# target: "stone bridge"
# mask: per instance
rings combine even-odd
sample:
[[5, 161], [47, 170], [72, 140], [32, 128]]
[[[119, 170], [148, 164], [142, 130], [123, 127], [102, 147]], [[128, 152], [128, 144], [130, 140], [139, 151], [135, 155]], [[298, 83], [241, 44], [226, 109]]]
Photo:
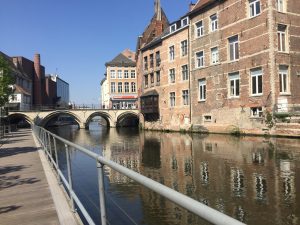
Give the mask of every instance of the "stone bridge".
[[38, 111], [27, 111], [9, 112], [9, 119], [12, 121], [17, 118], [25, 119], [28, 123], [33, 124], [33, 123], [41, 126], [45, 126], [50, 120], [60, 115], [64, 115], [69, 116], [75, 119], [78, 124], [80, 128], [88, 128], [89, 124], [94, 117], [99, 116], [103, 118], [107, 122], [107, 126], [112, 127], [117, 127], [125, 120], [135, 119], [139, 120], [140, 114], [137, 109], [128, 110], [98, 109], [69, 109], [67, 110], [60, 110]]

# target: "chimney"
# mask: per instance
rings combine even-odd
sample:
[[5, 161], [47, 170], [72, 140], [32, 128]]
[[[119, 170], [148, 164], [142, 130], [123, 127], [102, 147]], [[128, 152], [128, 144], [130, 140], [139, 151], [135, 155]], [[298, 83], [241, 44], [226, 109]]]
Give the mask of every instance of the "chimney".
[[34, 94], [33, 92], [34, 98], [34, 104], [37, 105], [41, 105], [42, 103], [42, 99], [41, 84], [42, 80], [41, 82], [41, 71], [40, 58], [40, 54], [35, 54], [34, 57], [34, 83], [33, 81], [34, 87]]
[[189, 11], [192, 11], [195, 5], [196, 4], [191, 2], [189, 5]]

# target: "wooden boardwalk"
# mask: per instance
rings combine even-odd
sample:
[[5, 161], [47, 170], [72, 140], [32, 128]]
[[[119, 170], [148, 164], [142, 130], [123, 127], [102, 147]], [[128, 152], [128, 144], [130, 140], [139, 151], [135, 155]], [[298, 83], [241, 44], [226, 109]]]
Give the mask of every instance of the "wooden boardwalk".
[[2, 143], [0, 149], [0, 225], [56, 225], [60, 224], [57, 214], [45, 175], [41, 161], [30, 130], [29, 129], [13, 133], [11, 137], [7, 140], [1, 139]]

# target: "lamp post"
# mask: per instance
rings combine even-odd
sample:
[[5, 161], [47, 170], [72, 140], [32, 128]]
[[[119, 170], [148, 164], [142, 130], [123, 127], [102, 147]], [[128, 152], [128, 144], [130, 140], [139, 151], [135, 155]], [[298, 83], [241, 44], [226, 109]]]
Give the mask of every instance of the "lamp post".
[[[4, 136], [3, 130], [1, 124], [2, 126], [2, 106], [0, 106], [0, 122], [1, 136], [0, 138], [2, 138], [2, 133]], [[2, 91], [3, 93], [3, 83], [2, 85], [4, 71], [2, 70], [4, 69], [0, 69], [0, 77], [1, 83], [0, 83]], [[0, 98], [2, 98], [2, 94], [3, 94], [2, 92]]]

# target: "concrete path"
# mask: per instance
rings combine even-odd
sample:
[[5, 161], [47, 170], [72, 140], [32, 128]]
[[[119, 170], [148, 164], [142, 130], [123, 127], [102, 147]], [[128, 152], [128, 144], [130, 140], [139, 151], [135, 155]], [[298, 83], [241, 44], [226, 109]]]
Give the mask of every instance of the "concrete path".
[[42, 164], [30, 129], [13, 133], [9, 139], [3, 142], [0, 148], [0, 224], [3, 225], [56, 225], [60, 224], [59, 220]]

